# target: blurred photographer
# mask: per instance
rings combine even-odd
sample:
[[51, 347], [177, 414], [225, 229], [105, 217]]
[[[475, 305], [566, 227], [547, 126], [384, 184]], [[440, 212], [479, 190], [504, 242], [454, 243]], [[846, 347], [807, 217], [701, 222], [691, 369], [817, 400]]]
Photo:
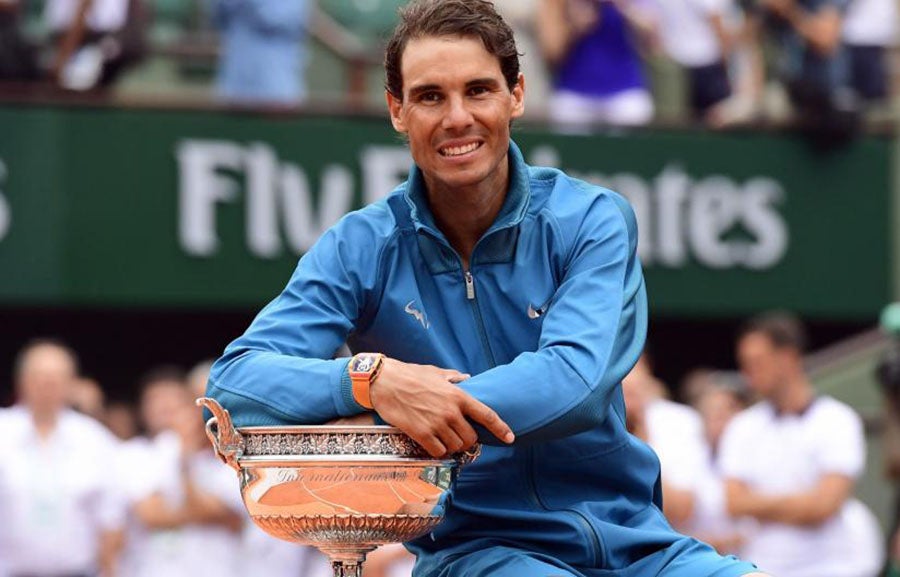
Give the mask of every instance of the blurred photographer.
[[[892, 337], [892, 343], [877, 366], [876, 375], [885, 399], [884, 453], [886, 474], [900, 490], [900, 302], [896, 302], [886, 307], [881, 316], [881, 326], [883, 331]], [[895, 509], [891, 529], [891, 536], [889, 550], [889, 564], [888, 577], [896, 577], [900, 576], [900, 511], [900, 491], [898, 491], [895, 501]]]

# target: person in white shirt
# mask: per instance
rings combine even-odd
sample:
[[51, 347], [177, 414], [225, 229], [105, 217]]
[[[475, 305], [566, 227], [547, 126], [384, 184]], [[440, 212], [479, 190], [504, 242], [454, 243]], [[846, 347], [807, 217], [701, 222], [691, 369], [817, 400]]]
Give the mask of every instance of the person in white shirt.
[[156, 449], [148, 453], [143, 471], [147, 478], [146, 491], [132, 506], [134, 516], [146, 532], [140, 558], [131, 564], [133, 577], [193, 577], [202, 573], [222, 577], [237, 577], [242, 574], [240, 537], [244, 519], [238, 480], [233, 471], [225, 466], [216, 458], [206, 437], [200, 410], [185, 398], [185, 402], [173, 413], [173, 431], [161, 433], [155, 441]]
[[645, 353], [623, 381], [623, 391], [626, 408], [626, 424], [631, 433], [647, 443], [656, 453], [659, 458], [663, 475], [663, 506], [666, 517], [676, 529], [684, 530], [693, 514], [698, 486], [706, 460], [706, 449], [703, 441], [702, 422], [696, 411], [691, 407], [668, 400], [665, 396], [666, 387], [652, 375], [649, 361]]
[[56, 341], [40, 340], [27, 345], [17, 357], [14, 376], [19, 404], [0, 415], [0, 437], [4, 444], [3, 457], [0, 461], [0, 508], [5, 529], [0, 535], [0, 555], [10, 576], [54, 577], [112, 575], [114, 571], [113, 551], [122, 522], [122, 509], [115, 497], [114, 476], [107, 473], [118, 442], [99, 422], [66, 408], [67, 395], [77, 372], [77, 362], [71, 350]]
[[832, 398], [817, 395], [805, 373], [802, 356], [807, 341], [802, 326], [793, 316], [772, 312], [750, 320], [741, 331], [737, 343], [737, 361], [749, 386], [764, 400], [736, 416], [725, 430], [721, 448], [721, 466], [726, 479], [726, 504], [731, 515], [751, 517], [759, 522], [759, 530], [747, 536], [742, 555], [762, 569], [779, 577], [873, 577], [879, 573], [883, 558], [881, 533], [871, 513], [853, 497], [854, 483], [864, 469], [865, 443], [861, 419], [850, 407]]
[[711, 110], [724, 101], [732, 94], [727, 62], [734, 41], [733, 34], [726, 22], [730, 13], [735, 9], [734, 0], [657, 0], [655, 4], [659, 19], [658, 28], [662, 46], [666, 54], [685, 71], [688, 91], [687, 100], [694, 120], [707, 121]]
[[749, 519], [735, 519], [728, 514], [725, 498], [725, 483], [719, 461], [719, 449], [723, 432], [733, 417], [747, 407], [747, 397], [742, 384], [731, 375], [718, 371], [710, 371], [706, 377], [706, 385], [698, 389], [693, 405], [699, 413], [703, 422], [705, 440], [708, 451], [705, 472], [700, 476], [694, 513], [685, 532], [714, 546], [720, 553], [740, 555], [745, 533], [755, 524]]

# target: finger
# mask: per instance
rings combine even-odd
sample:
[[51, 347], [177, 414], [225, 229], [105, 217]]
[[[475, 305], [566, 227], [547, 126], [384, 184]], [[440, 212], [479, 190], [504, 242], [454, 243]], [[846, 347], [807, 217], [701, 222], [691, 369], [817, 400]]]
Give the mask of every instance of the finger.
[[416, 436], [410, 435], [413, 439], [415, 441], [420, 445], [433, 457], [439, 458], [445, 456], [447, 453], [447, 449], [438, 437], [432, 434], [428, 434], [421, 436]]
[[464, 373], [460, 373], [456, 371], [447, 376], [448, 381], [455, 384], [463, 381], [471, 377], [471, 375]]
[[460, 414], [460, 418], [452, 423], [451, 424], [453, 430], [461, 442], [461, 446], [453, 451], [454, 453], [462, 451], [469, 450], [472, 446], [476, 444], [478, 440], [477, 433], [473, 426]]
[[440, 433], [440, 440], [447, 450], [447, 454], [453, 454], [465, 449], [465, 442], [457, 432], [451, 427], [449, 427]]
[[463, 409], [464, 413], [483, 426], [498, 439], [509, 444], [515, 440], [515, 436], [511, 429], [499, 416], [494, 410], [473, 398], [468, 396], [468, 400]]

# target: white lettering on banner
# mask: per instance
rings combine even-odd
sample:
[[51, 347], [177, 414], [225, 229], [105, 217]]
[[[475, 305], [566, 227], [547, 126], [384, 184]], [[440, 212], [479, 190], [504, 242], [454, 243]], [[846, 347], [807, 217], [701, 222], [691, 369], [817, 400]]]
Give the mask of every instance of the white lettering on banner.
[[408, 175], [412, 160], [410, 153], [406, 147], [392, 146], [367, 146], [361, 154], [361, 163], [364, 186], [364, 202], [368, 204], [378, 200], [386, 195], [404, 181]]
[[[10, 230], [12, 219], [11, 209], [8, 202], [3, 194], [2, 190], [0, 190], [0, 242], [4, 239]], [[0, 161], [0, 185], [5, 184], [8, 173], [6, 165], [1, 158]]]
[[179, 239], [183, 248], [190, 256], [209, 257], [216, 253], [219, 243], [216, 227], [216, 204], [234, 201], [238, 193], [237, 183], [218, 170], [223, 169], [239, 170], [243, 163], [243, 149], [238, 145], [224, 141], [191, 141], [180, 142], [176, 152], [179, 168]]
[[[188, 255], [212, 258], [221, 247], [217, 227], [217, 214], [222, 205], [243, 203], [246, 245], [251, 255], [271, 260], [285, 253], [302, 254], [309, 250], [323, 232], [353, 208], [355, 185], [352, 167], [334, 163], [322, 168], [317, 195], [305, 169], [298, 164], [281, 161], [269, 144], [190, 139], [179, 143], [176, 153], [179, 169], [179, 242]], [[758, 270], [774, 267], [785, 257], [789, 242], [788, 226], [779, 208], [786, 196], [779, 182], [761, 175], [742, 183], [721, 174], [694, 180], [679, 164], [668, 164], [653, 179], [626, 172], [607, 175], [567, 170], [574, 176], [606, 186], [623, 194], [632, 203], [640, 229], [639, 254], [645, 264], [677, 269], [693, 262], [714, 269], [744, 268]], [[405, 179], [412, 159], [406, 146], [373, 145], [362, 148], [359, 158], [363, 202], [368, 204], [382, 198]], [[546, 162], [534, 164], [559, 164], [560, 155], [552, 146], [542, 145], [533, 150]], [[3, 232], [4, 199], [0, 194], [0, 240]]]
[[627, 198], [634, 209], [640, 232], [638, 252], [644, 264], [678, 268], [693, 262], [714, 269], [727, 269], [741, 267], [754, 270], [768, 269], [778, 264], [786, 255], [789, 243], [788, 225], [778, 207], [785, 199], [784, 190], [776, 180], [765, 177], [754, 177], [741, 184], [728, 176], [714, 175], [694, 181], [680, 166], [673, 164], [665, 167], [653, 181], [634, 174], [620, 173], [607, 176], [596, 173], [579, 174], [575, 171], [567, 171], [572, 175], [609, 187]]
[[[192, 256], [211, 257], [217, 253], [219, 246], [216, 213], [219, 204], [237, 201], [241, 191], [240, 176], [244, 179], [245, 213], [245, 237], [248, 249], [256, 257], [270, 259], [281, 255], [285, 244], [281, 232], [291, 252], [297, 255], [306, 252], [324, 231], [352, 208], [353, 194], [353, 178], [349, 168], [339, 165], [329, 165], [322, 171], [320, 195], [313, 195], [307, 175], [302, 168], [292, 163], [280, 162], [274, 150], [267, 144], [253, 143], [246, 146], [231, 142], [200, 140], [188, 140], [180, 143], [176, 152], [179, 165], [179, 240], [185, 251]], [[318, 211], [313, 208], [318, 198]]]

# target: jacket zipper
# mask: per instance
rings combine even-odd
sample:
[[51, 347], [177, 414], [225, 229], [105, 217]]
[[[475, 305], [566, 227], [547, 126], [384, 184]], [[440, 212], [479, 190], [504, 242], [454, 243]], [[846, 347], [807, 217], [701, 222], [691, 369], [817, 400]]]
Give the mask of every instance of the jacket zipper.
[[470, 270], [464, 272], [464, 277], [466, 288], [466, 297], [472, 308], [483, 349], [491, 367], [495, 367], [496, 363], [489, 343], [482, 316], [476, 300], [474, 278]]

